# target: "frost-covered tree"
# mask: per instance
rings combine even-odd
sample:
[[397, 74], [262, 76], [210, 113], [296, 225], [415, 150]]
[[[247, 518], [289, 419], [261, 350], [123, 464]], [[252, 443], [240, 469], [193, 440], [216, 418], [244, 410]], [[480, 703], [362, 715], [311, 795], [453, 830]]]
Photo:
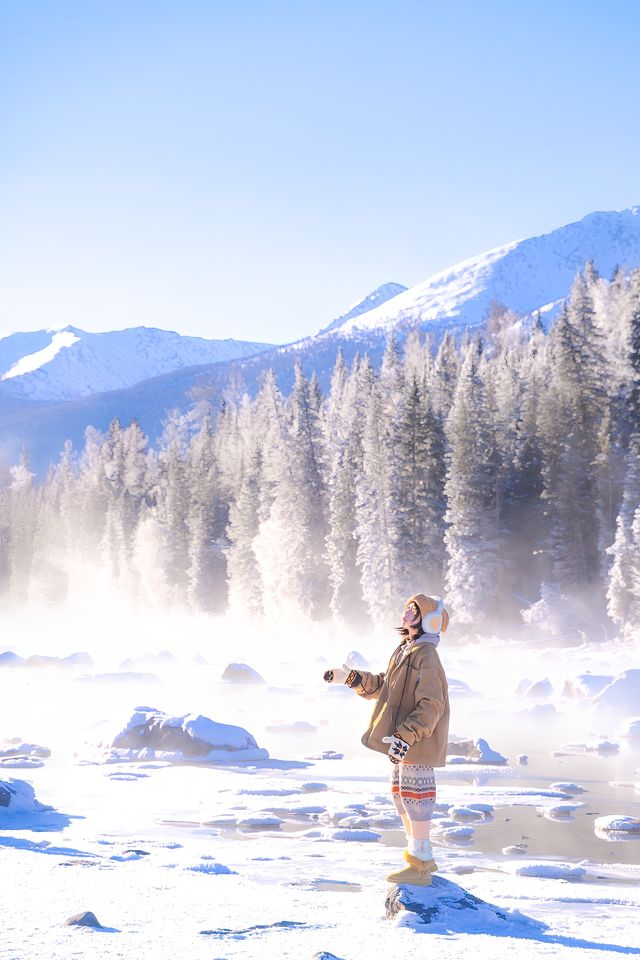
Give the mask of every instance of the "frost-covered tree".
[[357, 565], [358, 539], [356, 524], [356, 503], [362, 468], [363, 454], [364, 398], [360, 388], [362, 376], [359, 362], [355, 361], [349, 376], [340, 354], [334, 369], [331, 386], [324, 410], [324, 444], [326, 463], [327, 509], [327, 530], [325, 547], [330, 593], [330, 608], [335, 617], [356, 623], [361, 622], [365, 613], [360, 584], [360, 573]]
[[436, 593], [441, 590], [444, 573], [445, 552], [444, 543], [444, 483], [445, 479], [444, 432], [442, 420], [435, 412], [424, 389], [415, 375], [405, 378], [397, 429], [391, 446], [393, 462], [393, 484], [394, 532], [400, 577], [404, 591], [413, 592], [412, 587], [417, 583]]
[[493, 426], [489, 419], [485, 385], [479, 373], [480, 359], [478, 345], [472, 342], [466, 349], [452, 408], [446, 424], [449, 451], [445, 491], [447, 501], [445, 542], [447, 549], [446, 592], [453, 613], [458, 622], [478, 625], [491, 616], [499, 589], [498, 568], [498, 522], [496, 488], [496, 456]]
[[366, 606], [373, 619], [387, 616], [396, 609], [402, 596], [402, 585], [398, 554], [398, 539], [396, 527], [393, 450], [390, 441], [391, 432], [383, 413], [388, 407], [389, 398], [380, 396], [381, 390], [369, 361], [366, 356], [358, 371], [359, 388], [363, 399], [362, 470], [357, 489], [356, 510], [357, 564], [361, 574], [361, 591]]

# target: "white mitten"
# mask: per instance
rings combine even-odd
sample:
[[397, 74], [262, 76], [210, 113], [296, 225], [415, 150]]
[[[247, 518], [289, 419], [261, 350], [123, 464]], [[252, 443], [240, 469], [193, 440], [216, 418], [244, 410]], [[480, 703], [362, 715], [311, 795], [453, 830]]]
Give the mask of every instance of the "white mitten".
[[388, 755], [392, 763], [397, 764], [405, 758], [410, 748], [410, 745], [396, 734], [392, 736], [382, 738], [382, 742], [390, 744]]
[[341, 666], [343, 667], [330, 669], [324, 673], [324, 680], [329, 683], [344, 683], [351, 687], [357, 684], [361, 681], [361, 676], [357, 671], [353, 670], [346, 665]]

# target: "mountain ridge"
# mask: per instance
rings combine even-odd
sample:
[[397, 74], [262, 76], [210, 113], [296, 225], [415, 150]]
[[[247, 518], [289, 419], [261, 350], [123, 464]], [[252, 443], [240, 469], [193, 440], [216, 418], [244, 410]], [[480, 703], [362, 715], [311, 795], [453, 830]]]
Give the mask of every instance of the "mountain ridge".
[[[443, 270], [411, 288], [396, 291], [400, 284], [385, 284], [314, 335], [280, 346], [259, 345], [263, 348], [249, 356], [181, 367], [129, 386], [53, 404], [26, 399], [22, 408], [20, 398], [5, 390], [9, 381], [0, 382], [0, 428], [3, 439], [0, 452], [6, 462], [14, 462], [23, 443], [33, 450], [34, 467], [40, 471], [58, 454], [67, 436], [79, 447], [87, 423], [104, 430], [115, 416], [126, 422], [135, 417], [153, 442], [157, 437], [169, 409], [185, 412], [192, 404], [194, 393], [209, 399], [214, 407], [226, 397], [240, 399], [244, 391], [254, 395], [266, 370], [272, 368], [284, 393], [292, 387], [294, 364], [298, 360], [307, 376], [315, 371], [323, 388], [327, 390], [338, 349], [342, 350], [348, 363], [358, 354], [368, 353], [375, 365], [381, 360], [389, 333], [402, 340], [412, 328], [431, 333], [435, 342], [446, 329], [456, 334], [483, 324], [494, 300], [525, 317], [544, 310], [550, 318], [567, 296], [576, 273], [592, 260], [602, 275], [611, 275], [617, 266], [640, 267], [640, 206], [621, 211], [597, 212], [541, 236], [504, 244]], [[370, 309], [357, 309], [381, 291], [384, 298]]]

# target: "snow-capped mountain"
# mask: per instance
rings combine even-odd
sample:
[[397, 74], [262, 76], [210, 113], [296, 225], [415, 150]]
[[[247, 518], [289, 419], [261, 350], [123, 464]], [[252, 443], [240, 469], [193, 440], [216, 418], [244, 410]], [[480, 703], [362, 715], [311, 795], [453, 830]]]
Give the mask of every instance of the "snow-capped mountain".
[[321, 332], [327, 332], [339, 328], [348, 321], [370, 311], [406, 291], [408, 287], [392, 282], [382, 285], [351, 307], [344, 313], [327, 325]]
[[341, 337], [359, 337], [364, 331], [381, 333], [418, 325], [423, 328], [436, 327], [445, 322], [447, 326], [475, 326], [482, 323], [492, 302], [496, 301], [522, 315], [551, 309], [565, 298], [576, 273], [591, 259], [602, 276], [609, 278], [616, 267], [635, 267], [640, 265], [640, 206], [621, 211], [592, 213], [579, 221], [559, 228], [545, 235], [508, 243], [442, 271], [374, 308], [345, 319], [335, 332], [332, 325], [324, 329], [318, 336], [334, 335], [337, 331]]
[[35, 401], [69, 400], [128, 387], [145, 380], [185, 367], [223, 362], [248, 357], [270, 348], [270, 344], [237, 341], [232, 339], [214, 340], [184, 336], [165, 330], [143, 327], [104, 333], [89, 333], [70, 326], [58, 331], [42, 331], [10, 335], [0, 340], [0, 377], [3, 395]]
[[337, 352], [341, 349], [347, 362], [367, 352], [374, 364], [379, 363], [390, 331], [400, 340], [414, 327], [433, 331], [436, 340], [445, 328], [457, 331], [482, 324], [494, 300], [524, 316], [540, 309], [550, 318], [567, 295], [576, 274], [590, 260], [607, 279], [617, 266], [632, 269], [640, 266], [640, 206], [619, 212], [597, 213], [544, 235], [506, 244], [445, 270], [408, 290], [397, 284], [385, 284], [314, 335], [281, 347], [230, 341], [207, 341], [144, 328], [109, 334], [88, 334], [70, 327], [62, 331], [19, 334], [0, 340], [0, 394], [0, 464], [15, 462], [23, 445], [31, 452], [33, 468], [40, 472], [57, 457], [67, 437], [79, 449], [87, 424], [104, 430], [115, 416], [128, 423], [134, 416], [153, 442], [159, 434], [168, 410], [189, 410], [194, 389], [217, 405], [223, 397], [255, 393], [266, 370], [273, 369], [283, 392], [291, 390], [295, 362], [299, 360], [306, 375], [316, 372], [322, 389], [328, 389]]

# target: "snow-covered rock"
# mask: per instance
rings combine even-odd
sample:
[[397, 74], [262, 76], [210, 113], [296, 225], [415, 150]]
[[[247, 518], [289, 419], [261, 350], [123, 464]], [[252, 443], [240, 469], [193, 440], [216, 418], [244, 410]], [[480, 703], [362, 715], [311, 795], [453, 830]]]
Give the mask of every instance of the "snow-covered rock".
[[485, 816], [488, 816], [492, 814], [494, 810], [494, 808], [492, 804], [484, 802], [472, 802], [465, 804], [466, 808], [470, 810], [479, 812]]
[[439, 838], [445, 841], [453, 842], [464, 841], [469, 841], [474, 837], [475, 831], [473, 827], [467, 825], [463, 826], [459, 825], [447, 826], [436, 831]]
[[0, 654], [0, 667], [12, 667], [24, 665], [25, 661], [23, 658], [11, 651], [5, 651]]
[[[385, 903], [387, 919], [393, 919], [400, 925], [414, 928], [418, 931], [445, 935], [450, 938], [454, 934], [502, 934], [522, 938], [545, 929], [545, 924], [531, 919], [518, 912], [488, 903], [449, 880], [436, 874], [432, 878], [431, 886], [424, 887], [400, 884], [392, 887]], [[425, 949], [425, 956], [439, 951]], [[466, 952], [464, 947], [459, 951], [462, 956]]]
[[368, 671], [370, 668], [369, 662], [359, 652], [354, 650], [349, 653], [344, 661], [346, 666], [347, 666], [351, 669]]
[[538, 808], [548, 820], [563, 820], [572, 819], [577, 809], [584, 807], [584, 803], [578, 802], [561, 801], [550, 804]]
[[19, 738], [8, 738], [0, 742], [0, 759], [7, 758], [21, 757], [44, 758], [50, 757], [51, 753], [50, 749], [36, 744], [27, 743]]
[[447, 754], [451, 756], [456, 756], [474, 758], [478, 755], [473, 739], [455, 738], [450, 737], [447, 746]]
[[108, 748], [109, 758], [117, 760], [168, 760], [172, 762], [186, 760], [217, 762], [230, 762], [268, 759], [269, 755], [266, 750], [259, 748], [254, 737], [242, 727], [216, 722], [199, 714], [189, 714], [182, 716], [169, 716], [153, 707], [137, 707], [123, 727], [101, 745]]
[[484, 738], [477, 738], [474, 742], [478, 755], [478, 763], [496, 765], [503, 765], [507, 763], [507, 758], [502, 755], [497, 751], [492, 749]]
[[557, 717], [558, 712], [554, 704], [550, 703], [538, 703], [526, 710], [520, 711], [518, 715], [532, 721], [541, 722], [549, 721]]
[[524, 696], [535, 699], [546, 699], [553, 696], [554, 691], [551, 683], [548, 678], [545, 678], [534, 682], [529, 685], [524, 692]]
[[231, 663], [225, 668], [221, 679], [228, 682], [240, 684], [264, 684], [265, 681], [258, 672], [246, 664], [242, 663]]
[[597, 694], [592, 698], [592, 704], [596, 707], [612, 712], [622, 713], [628, 715], [636, 712], [640, 703], [640, 669], [630, 669], [618, 675]]
[[640, 738], [640, 717], [631, 717], [622, 722], [618, 730], [618, 735], [622, 738]]
[[347, 828], [331, 831], [330, 839], [349, 842], [376, 842], [381, 839], [381, 834], [371, 830]]
[[623, 833], [640, 834], [640, 818], [635, 818], [624, 815], [618, 814], [598, 817], [594, 821], [594, 830], [598, 833]]
[[491, 748], [485, 738], [478, 738], [472, 741], [453, 741], [448, 744], [446, 761], [447, 765], [471, 764], [476, 765], [495, 765], [502, 766], [507, 764], [507, 758]]
[[609, 684], [615, 678], [610, 675], [595, 675], [587, 672], [565, 681], [562, 696], [574, 699], [589, 699], [595, 696]]
[[555, 751], [556, 754], [561, 753], [578, 754], [597, 753], [603, 755], [611, 755], [619, 752], [619, 744], [609, 741], [605, 737], [596, 741], [592, 741], [566, 744], [562, 746], [560, 751]]
[[450, 817], [454, 820], [464, 821], [467, 820], [482, 820], [484, 815], [481, 811], [465, 806], [451, 806], [448, 812]]
[[185, 869], [191, 872], [200, 873], [207, 875], [233, 875], [238, 873], [225, 865], [214, 861], [206, 861], [185, 867]]
[[53, 808], [36, 800], [34, 788], [27, 782], [11, 778], [0, 779], [0, 823], [3, 813], [37, 813], [49, 811]]
[[518, 876], [536, 878], [570, 880], [580, 880], [586, 875], [585, 867], [565, 863], [544, 861], [542, 862], [515, 863], [505, 862], [505, 869]]
[[477, 696], [478, 694], [465, 682], [452, 677], [448, 679], [448, 691], [450, 696]]
[[91, 666], [93, 662], [89, 654], [82, 652], [78, 652], [64, 657], [35, 654], [28, 657], [25, 662], [26, 666], [31, 668], [56, 667]]
[[560, 782], [555, 782], [550, 785], [550, 789], [556, 791], [560, 791], [564, 793], [575, 795], [585, 793], [585, 788], [573, 782], [565, 781]]
[[0, 758], [0, 771], [7, 769], [32, 769], [44, 766], [44, 763], [42, 759], [36, 757], [20, 756], [10, 757]]
[[278, 829], [284, 823], [283, 819], [269, 812], [261, 812], [237, 818], [236, 822], [236, 826], [241, 829], [249, 829], [253, 830], [262, 829]]
[[528, 844], [525, 842], [519, 842], [519, 843], [507, 846], [501, 849], [504, 856], [520, 856], [525, 855], [528, 849]]

